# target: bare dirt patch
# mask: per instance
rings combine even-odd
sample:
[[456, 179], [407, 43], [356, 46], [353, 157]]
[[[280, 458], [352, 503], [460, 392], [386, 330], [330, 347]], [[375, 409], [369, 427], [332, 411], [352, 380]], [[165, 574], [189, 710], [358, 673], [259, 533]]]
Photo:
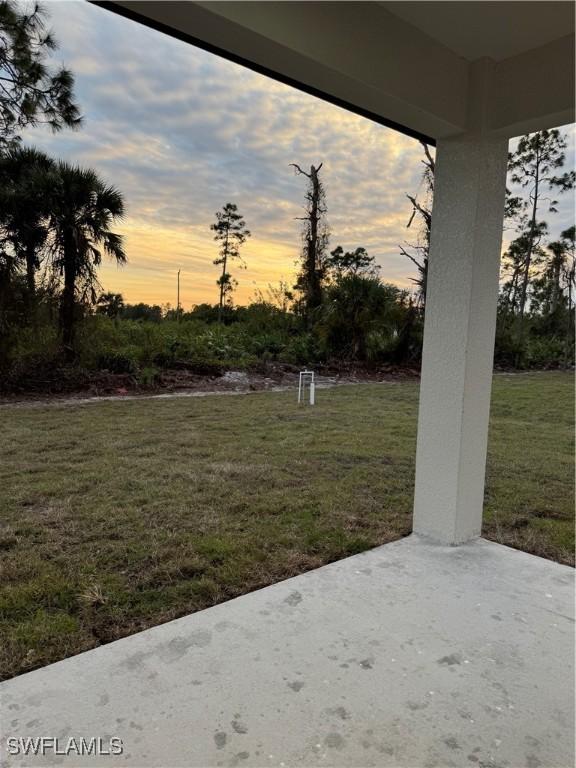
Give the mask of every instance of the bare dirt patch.
[[[215, 374], [213, 370], [200, 373], [188, 370], [172, 370], [163, 372], [155, 384], [143, 387], [134, 377], [124, 374], [114, 374], [103, 372], [92, 374], [85, 382], [85, 386], [75, 391], [59, 392], [33, 392], [9, 394], [0, 397], [0, 406], [65, 405], [123, 399], [127, 400], [147, 398], [162, 399], [180, 397], [198, 397], [217, 394], [232, 395], [266, 391], [282, 392], [297, 389], [299, 369], [293, 366], [269, 364], [264, 372], [227, 370]], [[419, 374], [416, 369], [400, 368], [389, 366], [371, 369], [348, 367], [337, 369], [325, 366], [316, 370], [316, 384], [319, 389], [330, 387], [370, 382], [394, 383], [403, 381], [418, 380]]]

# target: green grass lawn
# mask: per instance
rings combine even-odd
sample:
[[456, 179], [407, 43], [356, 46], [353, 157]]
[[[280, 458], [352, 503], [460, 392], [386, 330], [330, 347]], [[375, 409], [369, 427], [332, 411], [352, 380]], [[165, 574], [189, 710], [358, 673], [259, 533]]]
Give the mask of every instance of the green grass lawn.
[[[3, 408], [0, 483], [4, 496], [0, 534], [0, 669], [6, 678], [410, 533], [411, 525], [418, 384], [414, 382], [349, 386], [319, 392], [316, 408], [297, 407], [294, 393], [264, 393], [247, 396], [109, 402], [79, 406]], [[543, 373], [495, 377], [486, 498], [486, 536], [566, 563], [573, 559], [573, 378], [567, 373]]]

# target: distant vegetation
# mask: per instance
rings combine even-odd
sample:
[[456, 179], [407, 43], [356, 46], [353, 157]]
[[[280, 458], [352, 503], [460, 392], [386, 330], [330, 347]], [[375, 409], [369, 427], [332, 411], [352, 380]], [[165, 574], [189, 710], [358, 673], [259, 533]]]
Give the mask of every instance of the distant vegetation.
[[[124, 264], [126, 256], [118, 228], [126, 206], [121, 192], [101, 179], [95, 171], [55, 160], [32, 148], [23, 147], [18, 134], [27, 126], [46, 122], [55, 130], [78, 127], [82, 119], [74, 100], [74, 78], [67, 69], [51, 70], [47, 61], [56, 44], [47, 33], [42, 10], [25, 13], [17, 3], [0, 1], [0, 69], [3, 85], [0, 95], [0, 387], [7, 391], [74, 388], [97, 370], [123, 375], [139, 386], [154, 386], [161, 371], [175, 367], [207, 372], [230, 367], [261, 367], [273, 362], [297, 365], [367, 366], [394, 365], [418, 368], [421, 355], [435, 167], [431, 151], [424, 146], [423, 193], [408, 197], [412, 208], [408, 223], [415, 240], [398, 248], [418, 268], [413, 290], [405, 291], [387, 282], [361, 243], [353, 249], [331, 248], [321, 164], [305, 169], [293, 162], [295, 173], [306, 181], [300, 267], [294, 285], [283, 283], [257, 295], [248, 307], [234, 306], [235, 269], [244, 265], [240, 249], [251, 234], [235, 203], [225, 203], [210, 228], [218, 245], [213, 263], [218, 269], [214, 304], [199, 304], [186, 313], [181, 307], [126, 303], [120, 294], [106, 293], [98, 281], [98, 268], [105, 257]], [[509, 161], [510, 178], [523, 190], [523, 197], [507, 197], [506, 226], [516, 234], [503, 258], [503, 278], [499, 304], [495, 364], [518, 368], [565, 367], [574, 363], [575, 228], [571, 226], [553, 238], [542, 215], [557, 211], [552, 196], [574, 187], [574, 172], [564, 172], [566, 139], [554, 129], [523, 137]]]

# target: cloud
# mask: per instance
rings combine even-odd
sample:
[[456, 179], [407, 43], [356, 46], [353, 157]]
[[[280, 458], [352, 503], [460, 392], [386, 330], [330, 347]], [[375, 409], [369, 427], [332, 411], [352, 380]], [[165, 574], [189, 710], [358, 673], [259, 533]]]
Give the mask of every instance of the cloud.
[[122, 270], [106, 263], [100, 277], [107, 290], [122, 291], [128, 301], [174, 302], [177, 269], [182, 268], [181, 286], [184, 305], [216, 300], [216, 248], [209, 228], [216, 210], [228, 201], [237, 203], [253, 235], [243, 250], [249, 270], [239, 272], [238, 302], [247, 301], [256, 289], [293, 276], [301, 245], [299, 221], [306, 180], [294, 174], [290, 162], [305, 166], [322, 161], [332, 247], [341, 244], [347, 249], [363, 245], [377, 258], [384, 279], [408, 287], [415, 267], [399, 253], [398, 245], [414, 235], [405, 228], [411, 210], [406, 195], [420, 189], [422, 151], [418, 142], [320, 100], [80, 0], [76, 2], [54, 0], [49, 5], [53, 28], [62, 46], [56, 55], [76, 74], [78, 98], [86, 118], [83, 130], [53, 135], [42, 129], [29, 130], [26, 139], [52, 154], [90, 166], [126, 195], [127, 218], [118, 228], [125, 234], [129, 263]]

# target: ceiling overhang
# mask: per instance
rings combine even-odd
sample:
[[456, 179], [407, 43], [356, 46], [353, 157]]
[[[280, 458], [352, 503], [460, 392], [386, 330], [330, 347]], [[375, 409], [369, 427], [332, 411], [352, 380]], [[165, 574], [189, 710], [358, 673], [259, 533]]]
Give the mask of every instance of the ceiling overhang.
[[[477, 57], [486, 60], [490, 86], [483, 123], [485, 129], [507, 137], [574, 121], [574, 27], [566, 28], [566, 20], [574, 17], [574, 4], [562, 2], [415, 2], [188, 2], [125, 0], [96, 3], [116, 12], [225, 57], [428, 142], [470, 131], [471, 100], [476, 96], [471, 84]], [[533, 6], [520, 28], [509, 23], [511, 11], [520, 19], [528, 6]], [[503, 28], [493, 26], [498, 15], [507, 21]], [[473, 28], [463, 25], [468, 7]], [[483, 22], [485, 46], [477, 28]], [[419, 27], [417, 6], [423, 6]], [[442, 41], [429, 34], [432, 28]]]

